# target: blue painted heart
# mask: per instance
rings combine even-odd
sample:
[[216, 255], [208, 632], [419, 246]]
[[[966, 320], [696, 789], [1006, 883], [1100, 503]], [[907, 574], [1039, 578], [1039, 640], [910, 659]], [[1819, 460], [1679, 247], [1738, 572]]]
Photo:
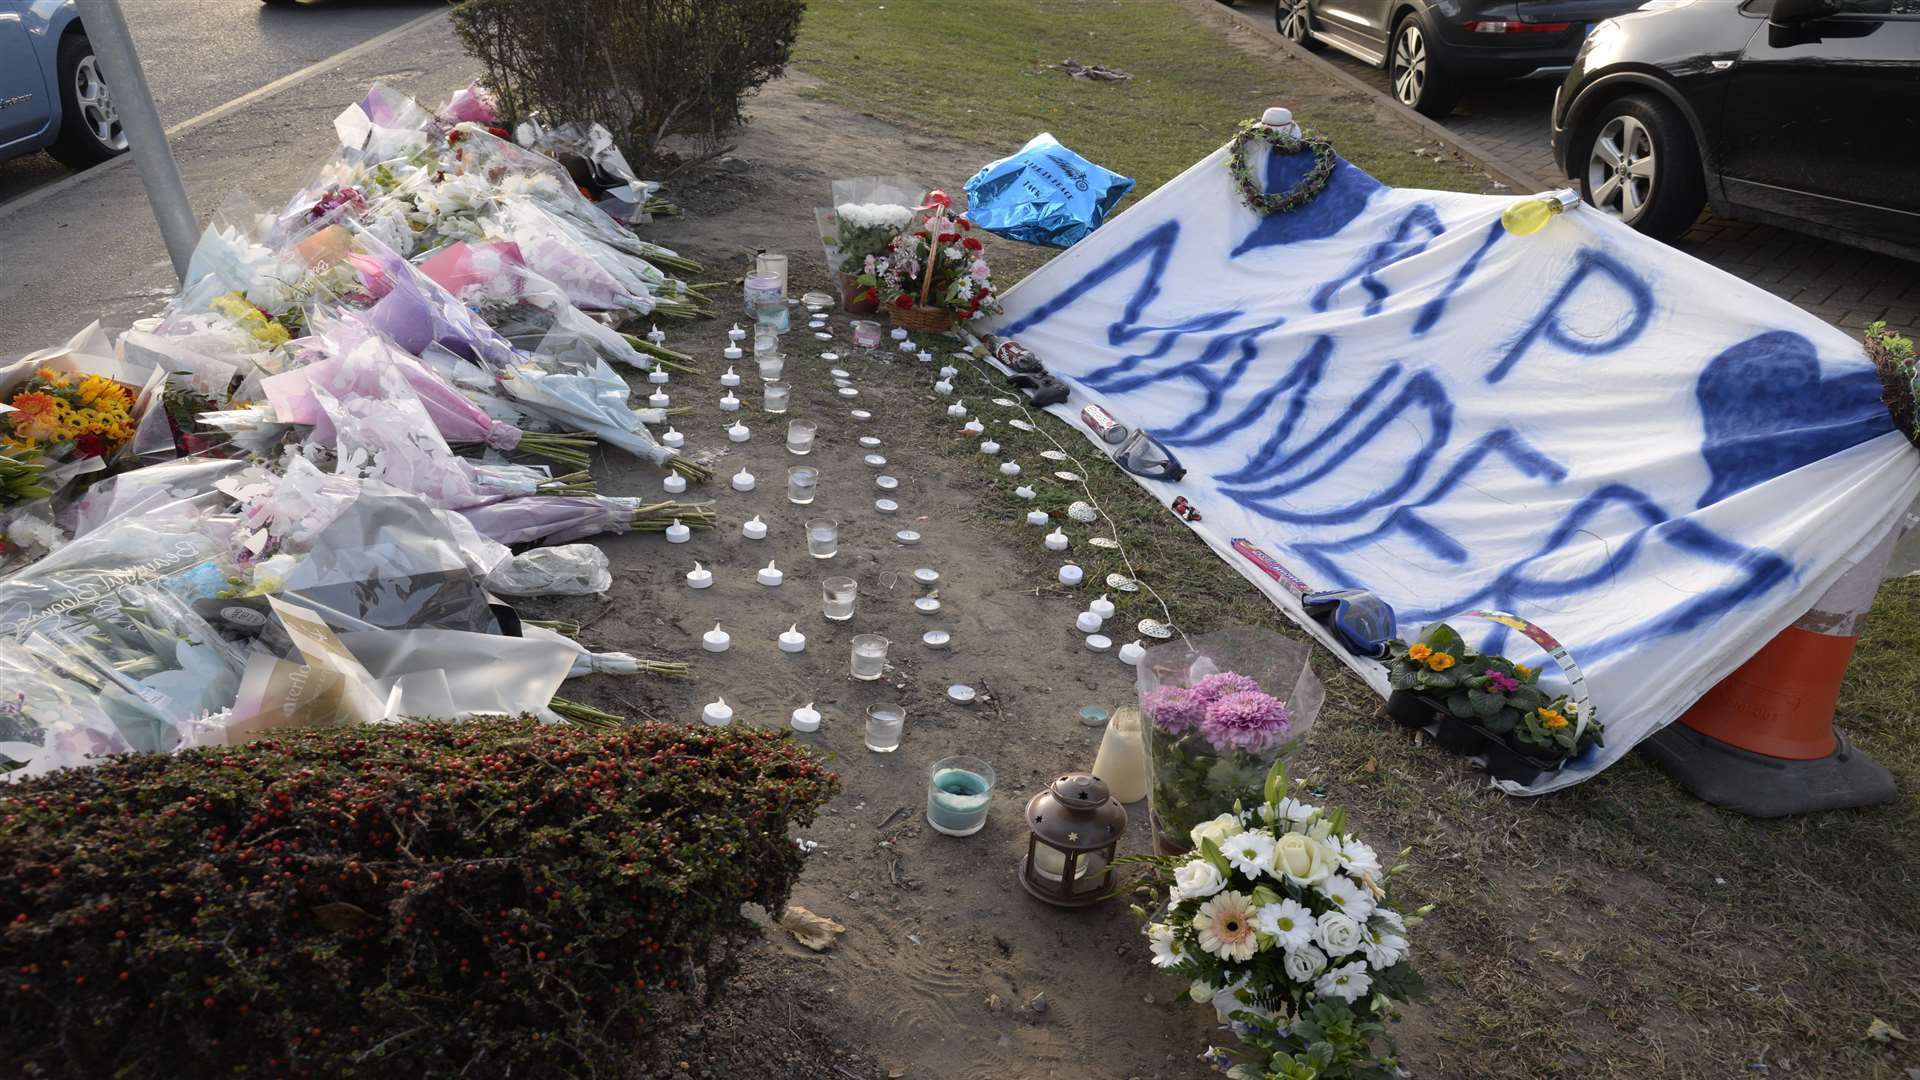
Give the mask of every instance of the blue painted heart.
[[[1323, 192], [1300, 208], [1259, 218], [1258, 224], [1231, 253], [1232, 258], [1256, 249], [1330, 237], [1342, 231], [1359, 216], [1373, 196], [1386, 189], [1380, 181], [1342, 159], [1338, 160]], [[1305, 152], [1285, 156], [1269, 150], [1263, 189], [1269, 194], [1283, 192], [1295, 186], [1313, 165], [1313, 154]]]

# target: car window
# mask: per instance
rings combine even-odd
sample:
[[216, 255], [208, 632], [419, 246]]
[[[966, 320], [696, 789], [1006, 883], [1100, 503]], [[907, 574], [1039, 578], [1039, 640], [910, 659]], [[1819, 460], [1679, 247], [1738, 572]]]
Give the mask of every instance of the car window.
[[1920, 17], [1920, 0], [1838, 0], [1839, 13], [1864, 15]]

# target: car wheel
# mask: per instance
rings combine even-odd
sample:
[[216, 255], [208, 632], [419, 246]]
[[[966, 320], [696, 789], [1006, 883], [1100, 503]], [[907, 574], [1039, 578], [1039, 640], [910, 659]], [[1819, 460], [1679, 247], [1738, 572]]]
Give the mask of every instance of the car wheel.
[[1602, 106], [1584, 127], [1585, 135], [1571, 156], [1583, 197], [1590, 204], [1643, 233], [1666, 241], [1682, 234], [1697, 218], [1705, 202], [1705, 182], [1698, 149], [1684, 118], [1672, 104], [1655, 96], [1633, 93]]
[[70, 34], [61, 41], [57, 55], [63, 118], [59, 135], [47, 148], [48, 153], [63, 164], [76, 169], [89, 167], [125, 152], [129, 148], [126, 136], [90, 44], [83, 34]]
[[1396, 25], [1391, 41], [1387, 66], [1393, 94], [1400, 103], [1432, 118], [1441, 118], [1450, 113], [1458, 99], [1458, 85], [1437, 49], [1439, 39], [1430, 32], [1430, 26], [1424, 14], [1410, 12]]
[[1278, 32], [1289, 40], [1311, 51], [1318, 51], [1325, 46], [1312, 35], [1309, 0], [1275, 0], [1275, 25]]

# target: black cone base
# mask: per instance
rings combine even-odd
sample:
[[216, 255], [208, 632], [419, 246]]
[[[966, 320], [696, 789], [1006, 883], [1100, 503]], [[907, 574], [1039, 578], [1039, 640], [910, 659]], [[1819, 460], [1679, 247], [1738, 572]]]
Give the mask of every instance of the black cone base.
[[1843, 731], [1835, 730], [1838, 747], [1829, 757], [1810, 760], [1780, 759], [1741, 749], [1675, 722], [1640, 744], [1642, 750], [1695, 796], [1709, 803], [1755, 817], [1769, 818], [1870, 805], [1894, 799], [1897, 793], [1893, 779], [1885, 768], [1854, 746]]

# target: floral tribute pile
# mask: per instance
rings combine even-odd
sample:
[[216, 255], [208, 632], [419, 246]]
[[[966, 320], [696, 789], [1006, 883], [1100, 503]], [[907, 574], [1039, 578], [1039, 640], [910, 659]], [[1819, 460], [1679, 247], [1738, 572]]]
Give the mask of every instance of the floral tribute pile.
[[1234, 808], [1192, 828], [1193, 851], [1183, 856], [1143, 857], [1158, 904], [1154, 910], [1140, 908], [1155, 967], [1190, 980], [1190, 997], [1211, 1004], [1239, 1041], [1237, 1049], [1208, 1048], [1204, 1059], [1236, 1080], [1385, 1080], [1398, 1075], [1384, 1026], [1400, 1004], [1420, 994], [1422, 984], [1409, 963], [1409, 934], [1429, 909], [1402, 912], [1390, 892], [1394, 871], [1349, 827], [1346, 811], [1317, 806], [1292, 795], [1284, 763], [1274, 762], [1266, 776], [1258, 806]]
[[951, 197], [936, 190], [929, 195], [927, 204], [914, 209], [922, 216], [916, 225], [899, 233], [886, 246], [884, 253], [867, 256], [857, 284], [871, 291], [867, 297], [897, 311], [925, 307], [947, 312], [960, 319], [975, 319], [1001, 310], [981, 241], [974, 233], [974, 224], [963, 214], [953, 212]]

